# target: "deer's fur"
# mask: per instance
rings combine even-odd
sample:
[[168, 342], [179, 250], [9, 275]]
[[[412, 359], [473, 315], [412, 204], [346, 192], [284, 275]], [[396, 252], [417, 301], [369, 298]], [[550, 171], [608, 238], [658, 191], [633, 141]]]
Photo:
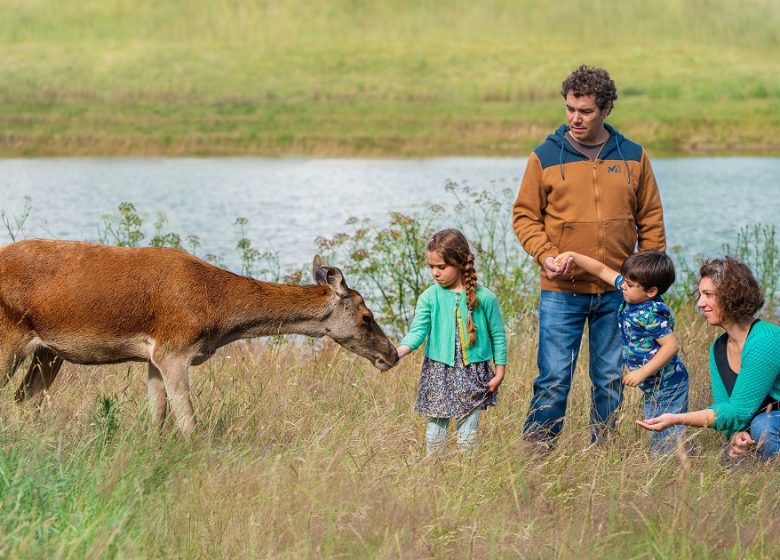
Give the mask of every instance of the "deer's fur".
[[346, 348], [369, 359], [380, 370], [390, 369], [397, 361], [396, 351], [374, 319], [359, 293], [348, 288], [340, 269], [327, 267], [319, 256], [314, 258], [313, 271], [317, 285], [300, 286], [266, 283], [226, 271], [179, 250], [164, 248], [123, 248], [84, 242], [35, 239], [20, 241], [0, 248], [0, 388], [10, 379], [21, 362], [32, 353], [32, 362], [16, 393], [16, 401], [40, 398], [56, 377], [63, 360], [79, 364], [104, 364], [131, 361], [148, 361], [148, 394], [153, 420], [162, 422], [169, 402], [182, 432], [188, 434], [194, 428], [195, 420], [189, 395], [188, 366], [205, 362], [219, 347], [239, 339], [278, 334], [302, 334], [315, 337], [328, 336]]

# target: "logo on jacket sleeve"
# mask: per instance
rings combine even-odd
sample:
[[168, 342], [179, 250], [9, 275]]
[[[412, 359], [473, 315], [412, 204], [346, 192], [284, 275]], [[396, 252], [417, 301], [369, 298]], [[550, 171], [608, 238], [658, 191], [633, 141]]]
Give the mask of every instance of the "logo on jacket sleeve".
[[608, 166], [608, 172], [611, 173], [619, 173], [620, 171], [620, 166], [618, 165], [614, 165], [612, 166]]

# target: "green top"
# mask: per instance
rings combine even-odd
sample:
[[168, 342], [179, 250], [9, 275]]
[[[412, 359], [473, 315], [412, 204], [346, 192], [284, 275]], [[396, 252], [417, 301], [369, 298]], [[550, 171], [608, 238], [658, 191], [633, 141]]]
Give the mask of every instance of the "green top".
[[[412, 327], [400, 343], [415, 350], [428, 338], [424, 354], [431, 359], [454, 367], [456, 322], [459, 322], [461, 341], [466, 333], [469, 312], [465, 292], [455, 292], [435, 284], [420, 295], [417, 302]], [[496, 365], [505, 365], [507, 360], [506, 339], [504, 327], [498, 303], [494, 294], [486, 288], [478, 285], [476, 293], [479, 304], [472, 313], [477, 335], [474, 345], [464, 349], [464, 362], [480, 362], [492, 359]], [[455, 320], [459, 312], [460, 321]]]
[[747, 428], [762, 402], [768, 395], [780, 401], [780, 327], [765, 321], [758, 321], [748, 333], [741, 355], [741, 367], [730, 397], [727, 392], [716, 364], [714, 343], [710, 350], [710, 369], [713, 403], [710, 408], [714, 411], [716, 418], [713, 428], [723, 432], [730, 437], [736, 432]]

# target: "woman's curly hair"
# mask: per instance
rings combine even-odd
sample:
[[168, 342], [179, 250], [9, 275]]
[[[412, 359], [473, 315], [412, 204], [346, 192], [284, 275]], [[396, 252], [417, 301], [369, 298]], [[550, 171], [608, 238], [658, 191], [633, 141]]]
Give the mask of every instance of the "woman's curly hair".
[[727, 321], [742, 324], [750, 321], [764, 304], [764, 296], [758, 283], [748, 266], [736, 259], [727, 256], [722, 259], [707, 259], [700, 268], [700, 278], [710, 278], [716, 289], [715, 297], [718, 302], [723, 319]]
[[477, 308], [479, 303], [476, 293], [477, 285], [477, 274], [474, 265], [474, 257], [466, 238], [459, 230], [450, 228], [437, 232], [428, 243], [427, 252], [437, 252], [446, 264], [457, 267], [461, 271], [462, 279], [465, 289], [469, 314], [467, 326], [468, 334], [468, 347], [472, 346], [476, 342], [477, 334], [471, 311]]
[[562, 95], [565, 99], [570, 91], [576, 97], [594, 95], [596, 104], [601, 111], [607, 111], [612, 109], [618, 97], [615, 84], [605, 69], [582, 65], [574, 71], [563, 81], [561, 91]]

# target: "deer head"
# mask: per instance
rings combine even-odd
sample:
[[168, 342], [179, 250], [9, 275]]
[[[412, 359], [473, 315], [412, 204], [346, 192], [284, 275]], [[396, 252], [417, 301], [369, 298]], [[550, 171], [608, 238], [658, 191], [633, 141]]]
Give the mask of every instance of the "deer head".
[[351, 351], [370, 360], [378, 369], [385, 371], [394, 366], [398, 360], [396, 349], [376, 322], [372, 313], [366, 305], [362, 296], [356, 291], [349, 288], [340, 269], [328, 266], [320, 256], [316, 255], [313, 260], [313, 275], [317, 284], [332, 289], [334, 300], [332, 310], [323, 321], [325, 333], [342, 346]]

